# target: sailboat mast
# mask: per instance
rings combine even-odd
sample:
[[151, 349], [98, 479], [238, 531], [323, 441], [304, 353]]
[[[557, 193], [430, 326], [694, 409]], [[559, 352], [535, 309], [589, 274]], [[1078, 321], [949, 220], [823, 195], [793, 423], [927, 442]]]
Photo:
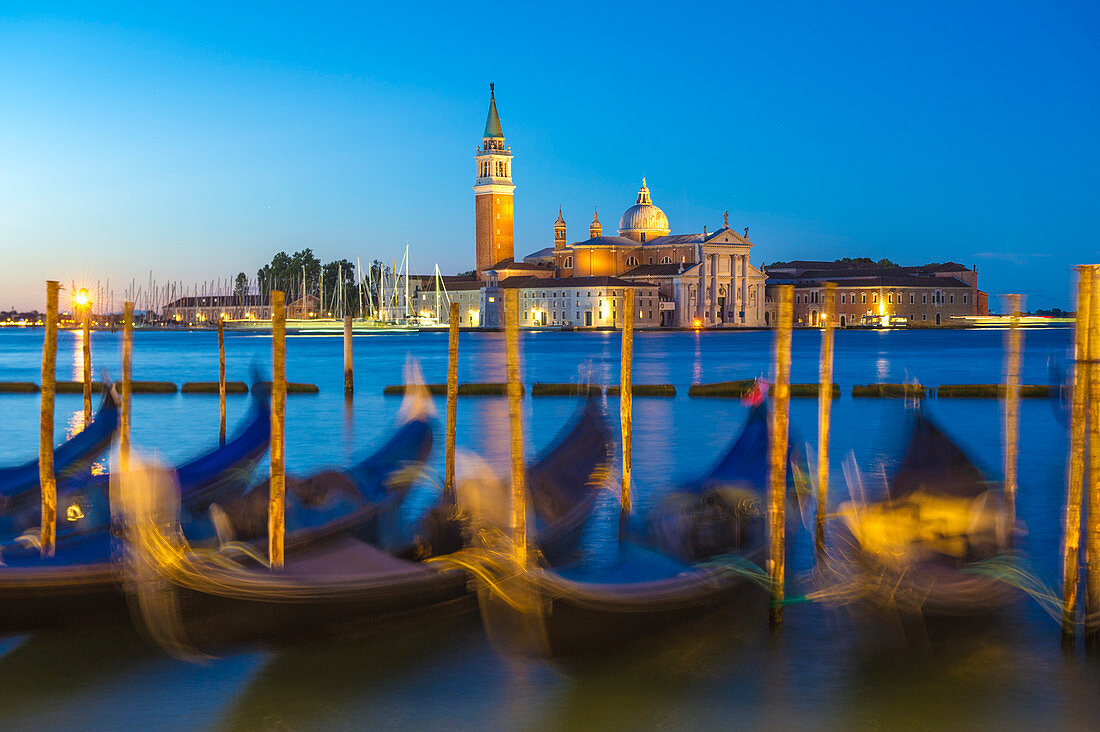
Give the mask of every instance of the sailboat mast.
[[359, 319], [363, 320], [363, 293], [360, 258], [357, 256], [356, 267], [356, 279], [358, 290], [358, 311]]
[[406, 247], [404, 260], [405, 278], [405, 289], [404, 293], [405, 297], [405, 309], [406, 321], [410, 316], [410, 286], [409, 273], [409, 246], [407, 243]]

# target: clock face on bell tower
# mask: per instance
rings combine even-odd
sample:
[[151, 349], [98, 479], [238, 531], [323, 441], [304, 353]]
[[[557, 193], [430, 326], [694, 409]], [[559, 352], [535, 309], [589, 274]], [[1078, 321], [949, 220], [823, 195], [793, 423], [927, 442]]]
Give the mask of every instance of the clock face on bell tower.
[[514, 260], [513, 207], [513, 185], [511, 175], [512, 156], [509, 148], [505, 146], [504, 139], [496, 106], [494, 85], [490, 84], [490, 105], [481, 145], [476, 154], [475, 209], [475, 223], [476, 268], [479, 276], [499, 262]]

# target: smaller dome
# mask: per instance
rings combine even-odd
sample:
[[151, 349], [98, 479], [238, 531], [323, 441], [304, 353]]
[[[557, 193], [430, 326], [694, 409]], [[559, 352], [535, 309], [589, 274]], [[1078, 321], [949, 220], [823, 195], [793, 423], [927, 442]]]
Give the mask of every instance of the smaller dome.
[[667, 217], [661, 209], [652, 203], [649, 190], [643, 177], [642, 186], [638, 194], [636, 204], [625, 211], [620, 220], [619, 229], [620, 236], [626, 237], [639, 241], [668, 235], [670, 230]]

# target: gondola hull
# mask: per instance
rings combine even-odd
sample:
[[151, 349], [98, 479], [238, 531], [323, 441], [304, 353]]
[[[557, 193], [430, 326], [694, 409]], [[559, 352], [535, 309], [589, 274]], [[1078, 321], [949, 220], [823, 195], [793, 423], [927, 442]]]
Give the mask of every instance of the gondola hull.
[[915, 562], [901, 566], [881, 561], [874, 555], [862, 549], [852, 534], [842, 527], [836, 530], [833, 540], [845, 565], [854, 575], [847, 578], [851, 590], [848, 594], [860, 601], [912, 615], [918, 615], [928, 618], [955, 618], [991, 616], [1020, 597], [1019, 589], [1001, 580], [981, 572], [978, 566], [959, 566], [955, 563], [930, 561]]
[[[170, 616], [180, 623], [167, 634], [187, 649], [213, 651], [231, 646], [280, 645], [331, 634], [366, 634], [395, 631], [428, 623], [440, 623], [471, 615], [478, 609], [464, 574], [453, 571], [440, 571], [420, 563], [400, 560], [379, 549], [347, 536], [289, 557], [283, 570], [274, 571], [252, 568], [230, 569], [212, 565], [197, 567], [195, 585], [185, 581], [171, 581], [174, 608]], [[143, 598], [138, 594], [139, 603], [164, 602], [164, 595]], [[149, 608], [142, 607], [143, 615], [150, 617]]]
[[125, 618], [127, 604], [120, 573], [113, 563], [71, 567], [25, 568], [7, 568], [0, 573], [0, 634], [9, 634], [65, 625], [84, 625], [97, 617]]
[[478, 598], [484, 625], [495, 646], [505, 651], [533, 657], [564, 658], [608, 651], [699, 617], [749, 595], [763, 597], [763, 591], [746, 577], [727, 572], [699, 569], [663, 579], [643, 582], [619, 583], [573, 582], [549, 569], [534, 569], [501, 580], [492, 587], [479, 581]]

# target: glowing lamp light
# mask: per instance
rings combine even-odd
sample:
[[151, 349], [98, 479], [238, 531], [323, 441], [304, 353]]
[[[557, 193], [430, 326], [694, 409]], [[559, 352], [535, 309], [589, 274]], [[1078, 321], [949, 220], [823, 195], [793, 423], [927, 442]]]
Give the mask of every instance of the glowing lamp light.
[[81, 288], [74, 293], [73, 300], [74, 304], [82, 307], [88, 305], [91, 301], [89, 294], [87, 289]]
[[702, 328], [703, 326], [702, 320], [698, 318], [693, 320], [692, 327], [697, 330]]

